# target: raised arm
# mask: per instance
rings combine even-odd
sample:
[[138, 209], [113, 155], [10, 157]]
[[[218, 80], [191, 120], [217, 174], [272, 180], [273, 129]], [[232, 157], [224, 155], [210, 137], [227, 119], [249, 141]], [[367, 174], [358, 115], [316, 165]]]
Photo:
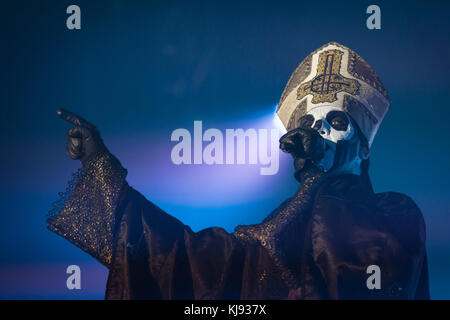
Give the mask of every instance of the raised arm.
[[108, 152], [96, 127], [81, 117], [67, 110], [59, 109], [56, 114], [74, 126], [68, 131], [67, 152], [72, 159], [81, 161], [82, 167], [73, 177], [65, 193], [60, 193], [61, 199], [54, 204], [54, 208], [47, 217], [47, 225], [49, 229], [62, 236], [97, 259], [104, 265], [109, 266], [112, 258], [113, 229], [115, 225], [115, 214], [120, 196], [127, 187], [125, 180], [127, 172], [116, 158]]
[[[175, 218], [165, 212], [128, 185], [125, 179], [127, 172], [105, 146], [96, 127], [80, 117], [66, 110], [58, 110], [58, 115], [75, 126], [68, 131], [67, 152], [71, 158], [81, 160], [82, 166], [60, 201], [49, 215], [47, 222], [48, 228], [65, 238], [94, 257], [110, 269], [110, 274], [106, 297], [112, 299], [135, 299], [139, 298], [166, 299], [193, 298], [205, 299], [224, 298], [240, 298], [243, 272], [251, 268], [245, 268], [244, 245], [232, 235], [220, 228], [210, 228], [196, 233]], [[253, 255], [257, 257], [266, 256], [262, 253]]]

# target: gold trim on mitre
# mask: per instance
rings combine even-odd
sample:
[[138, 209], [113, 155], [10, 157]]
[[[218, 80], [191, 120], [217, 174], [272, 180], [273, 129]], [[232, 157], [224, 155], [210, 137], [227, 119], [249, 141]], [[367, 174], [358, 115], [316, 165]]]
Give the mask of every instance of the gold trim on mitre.
[[386, 91], [375, 72], [361, 57], [349, 48], [334, 42], [330, 42], [315, 51], [303, 60], [291, 76], [283, 92], [277, 110], [277, 114], [288, 131], [298, 127], [298, 119], [314, 108], [322, 106], [334, 106], [348, 113], [358, 125], [370, 144], [371, 144], [381, 122], [391, 103]]

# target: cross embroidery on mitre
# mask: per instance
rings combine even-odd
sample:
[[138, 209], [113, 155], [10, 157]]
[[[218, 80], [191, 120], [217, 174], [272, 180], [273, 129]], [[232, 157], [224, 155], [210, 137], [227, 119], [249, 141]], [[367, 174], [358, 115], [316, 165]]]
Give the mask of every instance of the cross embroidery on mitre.
[[317, 74], [312, 80], [302, 84], [298, 89], [297, 94], [297, 99], [300, 100], [308, 94], [312, 94], [313, 96], [311, 103], [333, 102], [337, 100], [337, 93], [344, 91], [352, 95], [357, 94], [360, 85], [358, 81], [353, 79], [347, 78], [340, 74], [341, 63], [343, 52], [339, 50], [328, 50], [323, 52], [319, 56], [319, 60], [317, 68]]

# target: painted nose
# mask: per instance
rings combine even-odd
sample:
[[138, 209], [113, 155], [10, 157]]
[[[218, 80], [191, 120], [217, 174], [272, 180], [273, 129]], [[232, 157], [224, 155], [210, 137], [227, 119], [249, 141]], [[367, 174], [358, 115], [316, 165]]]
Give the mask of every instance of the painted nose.
[[326, 133], [326, 131], [323, 125], [323, 121], [321, 120], [317, 120], [313, 127], [313, 129], [317, 130], [321, 135], [327, 134]]

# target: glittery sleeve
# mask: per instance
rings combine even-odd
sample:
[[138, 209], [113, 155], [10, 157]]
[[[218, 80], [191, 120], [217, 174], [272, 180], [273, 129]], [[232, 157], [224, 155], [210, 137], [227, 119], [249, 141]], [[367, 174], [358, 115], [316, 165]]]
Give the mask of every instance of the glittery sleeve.
[[110, 154], [99, 154], [92, 157], [83, 168], [74, 174], [65, 193], [60, 193], [60, 200], [54, 203], [54, 207], [47, 216], [47, 227], [52, 231], [60, 235], [94, 257], [106, 266], [110, 265], [112, 257], [112, 245], [115, 215], [115, 210], [122, 190], [126, 184], [125, 179], [127, 172], [116, 158]]

